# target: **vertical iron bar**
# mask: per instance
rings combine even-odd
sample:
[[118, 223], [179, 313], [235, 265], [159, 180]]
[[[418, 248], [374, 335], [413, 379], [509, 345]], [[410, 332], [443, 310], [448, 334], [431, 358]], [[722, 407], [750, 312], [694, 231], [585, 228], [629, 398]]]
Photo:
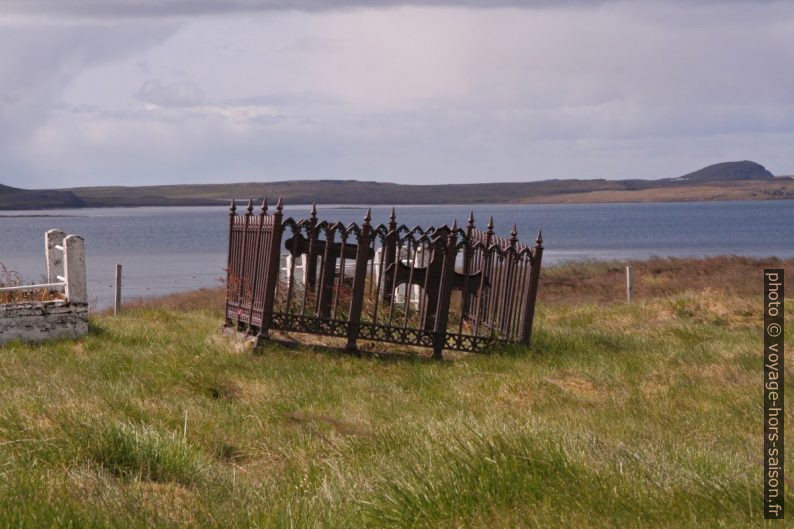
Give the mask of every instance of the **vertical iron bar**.
[[465, 284], [461, 296], [461, 313], [459, 329], [459, 334], [462, 330], [463, 320], [469, 316], [469, 310], [471, 298], [468, 292], [469, 276], [472, 270], [473, 253], [471, 249], [472, 245], [472, 238], [475, 226], [473, 211], [470, 211], [467, 226], [465, 241], [464, 251], [463, 274], [466, 276], [464, 280]]
[[[395, 208], [392, 206], [391, 214], [389, 218], [388, 231], [384, 241], [382, 253], [385, 254], [384, 259], [386, 263], [390, 264], [395, 262], [395, 255], [397, 240], [397, 225]], [[385, 284], [383, 285], [384, 289], [383, 293], [384, 301], [390, 301], [390, 298], [394, 295], [394, 291], [392, 279], [388, 274], [384, 274]]]
[[424, 279], [420, 288], [422, 291], [417, 309], [417, 314], [419, 318], [419, 322], [418, 327], [424, 328], [424, 323], [426, 320], [427, 300], [428, 296], [427, 292], [427, 288], [429, 261], [429, 257], [430, 253], [428, 240], [423, 233], [418, 242], [421, 249], [421, 263], [425, 269]]
[[448, 233], [446, 242], [444, 261], [444, 266], [441, 277], [441, 284], [439, 290], [434, 323], [433, 348], [433, 359], [442, 359], [442, 351], [446, 343], [447, 333], [447, 327], [451, 297], [452, 285], [452, 280], [454, 273], [457, 238], [457, 221], [454, 221], [452, 228]]
[[325, 250], [323, 255], [321, 271], [321, 279], [317, 299], [317, 308], [316, 312], [317, 316], [325, 318], [329, 317], [330, 313], [336, 270], [336, 256], [334, 244], [336, 232], [335, 227], [325, 228], [326, 237], [325, 244]]
[[541, 230], [539, 230], [534, 249], [531, 267], [529, 291], [524, 319], [524, 326], [521, 340], [523, 343], [530, 344], [538, 287], [538, 283], [540, 274], [543, 249], [542, 242], [543, 242]]
[[505, 294], [503, 304], [503, 311], [500, 324], [502, 328], [503, 337], [510, 338], [510, 323], [513, 307], [513, 301], [515, 298], [515, 282], [517, 255], [517, 247], [518, 241], [516, 224], [514, 223], [509, 241], [509, 246], [506, 253], [506, 263]]
[[491, 337], [494, 337], [497, 326], [497, 319], [502, 299], [503, 263], [503, 258], [497, 246], [494, 252], [494, 265], [495, 287], [493, 295], [491, 298], [491, 306], [489, 307], [490, 317], [490, 325]]
[[[289, 255], [290, 265], [290, 269], [288, 275], [288, 283], [286, 296], [285, 303], [285, 307], [284, 312], [289, 315], [290, 312], [291, 302], [294, 289], [295, 279], [295, 264], [296, 258], [291, 252]], [[293, 237], [296, 232], [293, 229]], [[304, 266], [303, 272], [305, 272], [305, 268]], [[304, 282], [304, 289], [305, 287], [305, 280]], [[280, 255], [279, 258], [280, 261]]]
[[227, 323], [231, 323], [231, 319], [229, 317], [229, 309], [231, 308], [232, 300], [231, 294], [232, 290], [233, 258], [234, 259], [233, 247], [234, 233], [234, 225], [236, 214], [236, 207], [234, 198], [232, 198], [229, 210], [229, 236], [228, 247], [227, 270], [227, 278], [226, 282], [227, 296], [225, 316], [226, 316]]
[[316, 244], [316, 216], [313, 215], [313, 220], [310, 216], [310, 222], [308, 227], [309, 233], [309, 239], [307, 255], [307, 260], [305, 264], [305, 268], [306, 272], [305, 276], [303, 296], [300, 314], [303, 316], [305, 312], [309, 290], [313, 290], [316, 277], [316, 257], [314, 253], [314, 249]]
[[361, 231], [358, 238], [358, 244], [356, 258], [356, 267], [347, 332], [347, 349], [352, 350], [356, 350], [356, 342], [360, 331], [361, 315], [365, 290], [365, 283], [367, 272], [367, 263], [369, 256], [370, 245], [371, 213], [371, 207], [365, 216]]
[[251, 291], [250, 307], [248, 321], [250, 331], [253, 319], [254, 308], [258, 285], [259, 272], [264, 263], [260, 259], [260, 250], [263, 226], [267, 207], [266, 198], [263, 202], [259, 217], [259, 222], [257, 228], [255, 256], [253, 283]]
[[280, 250], [282, 236], [283, 198], [279, 197], [276, 207], [275, 213], [272, 217], [273, 225], [272, 237], [270, 241], [270, 249], [268, 258], [266, 279], [263, 302], [263, 309], [262, 324], [257, 338], [261, 339], [269, 337], [269, 329], [273, 318], [276, 284], [278, 280], [278, 275], [280, 267]]
[[407, 259], [410, 263], [410, 268], [408, 282], [406, 285], [406, 293], [404, 305], [404, 319], [403, 328], [407, 328], [407, 325], [410, 312], [411, 295], [415, 287], [413, 283], [414, 272], [416, 263], [416, 250], [415, 246], [416, 244], [412, 237], [406, 238], [407, 244], [407, 249], [406, 253]]
[[[242, 233], [242, 244], [241, 255], [242, 267], [240, 275], [240, 283], [238, 293], [238, 301], [239, 309], [244, 309], [244, 290], [249, 282], [247, 274], [248, 255], [247, 251], [248, 239], [248, 228], [253, 208], [252, 198], [250, 198], [244, 216], [244, 223]], [[237, 319], [238, 331], [241, 323], [241, 310], [238, 310], [237, 315]]]
[[527, 270], [528, 270], [526, 258], [520, 258], [518, 262], [518, 279], [516, 283], [517, 287], [514, 296], [516, 300], [513, 312], [513, 321], [511, 325], [511, 339], [517, 339], [521, 337], [522, 320], [525, 309], [525, 305], [527, 289]]
[[[383, 286], [383, 278], [388, 276], [384, 268], [388, 265], [385, 256], [384, 238], [381, 232], [381, 247], [377, 277], [371, 277], [370, 282], [376, 282], [375, 295], [373, 299], [373, 305], [372, 322], [377, 324], [377, 318], [381, 294], [380, 290]], [[374, 265], [375, 257], [374, 259], [377, 236], [373, 238], [372, 244], [373, 258], [373, 267]], [[386, 299], [385, 294], [384, 296], [384, 302]], [[371, 284], [370, 286], [370, 294], [371, 292]]]
[[336, 319], [337, 309], [340, 292], [343, 288], [344, 284], [346, 265], [346, 255], [345, 257], [347, 243], [347, 239], [349, 235], [346, 229], [342, 228], [342, 237], [340, 242], [341, 246], [340, 251], [341, 256], [340, 258], [339, 273], [335, 291], [333, 296], [331, 316], [332, 319]]
[[[396, 247], [395, 254], [397, 259], [395, 262], [394, 273], [392, 277], [391, 285], [392, 291], [396, 283], [397, 271], [399, 267], [399, 263], [401, 260], [401, 255], [403, 247], [402, 241], [398, 241]], [[393, 313], [396, 297], [393, 291], [389, 297], [389, 305], [387, 325], [391, 326], [393, 319]]]
[[480, 323], [481, 323], [484, 303], [484, 295], [485, 283], [489, 273], [484, 264], [486, 262], [484, 258], [485, 252], [481, 246], [478, 250], [478, 266], [480, 273], [480, 280], [476, 300], [476, 309], [474, 321], [474, 328], [473, 335], [479, 335]]

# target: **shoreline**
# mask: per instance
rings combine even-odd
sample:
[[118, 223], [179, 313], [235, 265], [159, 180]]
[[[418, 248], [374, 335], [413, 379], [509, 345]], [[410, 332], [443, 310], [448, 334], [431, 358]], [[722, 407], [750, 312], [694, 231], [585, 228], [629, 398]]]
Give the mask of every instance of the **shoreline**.
[[[441, 206], [445, 207], [460, 206], [522, 206], [613, 205], [650, 204], [683, 204], [702, 203], [706, 204], [721, 203], [758, 202], [779, 202], [794, 201], [794, 196], [789, 197], [763, 197], [757, 198], [703, 199], [699, 198], [685, 199], [653, 200], [569, 201], [495, 202], [450, 202], [428, 203], [373, 202], [358, 204], [346, 204], [317, 202], [313, 203], [287, 203], [284, 208], [309, 208], [313, 205], [327, 209], [344, 210], [366, 209], [368, 207], [426, 207]], [[163, 208], [188, 208], [229, 207], [229, 199], [218, 199], [218, 201], [198, 204], [194, 203], [152, 204], [91, 205], [71, 207], [65, 207], [14, 209], [5, 209], [0, 206], [0, 218], [41, 217], [86, 217], [90, 215], [46, 214], [26, 214], [21, 212], [33, 211], [72, 211], [124, 209]], [[247, 202], [248, 198], [234, 197], [238, 209]], [[19, 214], [5, 214], [5, 212], [20, 212]]]

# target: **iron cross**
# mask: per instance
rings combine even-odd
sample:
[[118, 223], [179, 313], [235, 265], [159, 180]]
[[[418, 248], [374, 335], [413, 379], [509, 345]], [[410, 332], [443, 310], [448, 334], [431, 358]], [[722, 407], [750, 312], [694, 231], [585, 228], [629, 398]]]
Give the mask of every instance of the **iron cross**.
[[[430, 262], [426, 267], [413, 267], [413, 277], [411, 267], [403, 263], [402, 259], [398, 259], [386, 267], [386, 273], [394, 275], [394, 289], [406, 284], [406, 296], [409, 296], [408, 290], [411, 285], [417, 285], [423, 288], [424, 293], [427, 297], [425, 310], [424, 325], [426, 330], [433, 330], [435, 319], [436, 308], [438, 303], [444, 264], [444, 248], [436, 246], [433, 250]], [[451, 290], [459, 290], [465, 294], [477, 295], [481, 279], [482, 271], [467, 274], [454, 271], [451, 280]], [[486, 277], [483, 284], [486, 288], [489, 284]]]

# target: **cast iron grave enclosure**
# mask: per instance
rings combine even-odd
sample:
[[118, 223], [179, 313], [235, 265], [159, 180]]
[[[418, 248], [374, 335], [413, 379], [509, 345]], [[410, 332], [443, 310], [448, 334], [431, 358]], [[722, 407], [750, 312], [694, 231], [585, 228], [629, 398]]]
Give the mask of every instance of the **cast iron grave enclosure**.
[[477, 229], [471, 214], [465, 228], [453, 226], [427, 227], [399, 225], [393, 208], [388, 224], [372, 225], [370, 209], [361, 224], [319, 221], [315, 206], [306, 220], [283, 219], [283, 204], [280, 198], [273, 214], [269, 213], [266, 199], [256, 213], [251, 199], [240, 215], [233, 200], [230, 208], [225, 327], [259, 339], [267, 339], [271, 330], [319, 334], [347, 339], [347, 347], [354, 350], [359, 339], [433, 348], [433, 355], [440, 358], [442, 349], [481, 352], [500, 342], [530, 343], [543, 249], [540, 231], [533, 247], [519, 242], [515, 225], [509, 238], [496, 236], [491, 218], [485, 231]]

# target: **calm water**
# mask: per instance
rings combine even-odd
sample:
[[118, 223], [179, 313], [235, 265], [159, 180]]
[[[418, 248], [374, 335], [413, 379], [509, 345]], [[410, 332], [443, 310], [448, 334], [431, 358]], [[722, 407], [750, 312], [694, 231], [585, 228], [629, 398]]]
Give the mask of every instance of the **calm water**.
[[[489, 215], [493, 215], [498, 234], [507, 235], [514, 221], [518, 224], [519, 237], [526, 242], [532, 241], [540, 226], [543, 231], [546, 263], [577, 259], [626, 259], [653, 256], [699, 256], [719, 254], [794, 257], [794, 201], [745, 201], [741, 202], [534, 205], [477, 205], [473, 208], [478, 227], [485, 226]], [[0, 211], [0, 262], [21, 272], [29, 280], [38, 281], [45, 272], [43, 233], [55, 227], [86, 238], [89, 294], [100, 308], [112, 303], [115, 263], [124, 265], [124, 297], [148, 296], [219, 284], [226, 258], [228, 209], [219, 207], [138, 208], [109, 208], [12, 212]], [[464, 225], [471, 206], [401, 206], [397, 208], [398, 221], [412, 226], [451, 223], [454, 218]], [[351, 206], [325, 206], [319, 208], [319, 218], [347, 222], [362, 220], [366, 208]], [[390, 207], [374, 207], [373, 222], [387, 222]], [[298, 218], [306, 217], [309, 207], [286, 207], [286, 214]]]

